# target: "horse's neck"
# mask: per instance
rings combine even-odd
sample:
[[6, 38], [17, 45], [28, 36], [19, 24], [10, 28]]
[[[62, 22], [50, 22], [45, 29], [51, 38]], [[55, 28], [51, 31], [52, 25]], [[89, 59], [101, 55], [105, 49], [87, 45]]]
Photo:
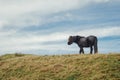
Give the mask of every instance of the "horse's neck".
[[80, 36], [76, 36], [76, 37], [75, 43], [79, 44], [78, 43], [81, 37]]
[[86, 38], [83, 36], [76, 36], [75, 44], [76, 42], [78, 45], [81, 38]]

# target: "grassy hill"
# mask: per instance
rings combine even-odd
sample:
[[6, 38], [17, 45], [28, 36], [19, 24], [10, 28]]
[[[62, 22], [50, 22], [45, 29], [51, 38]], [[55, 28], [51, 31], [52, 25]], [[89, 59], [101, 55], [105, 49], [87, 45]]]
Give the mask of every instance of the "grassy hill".
[[0, 80], [120, 80], [120, 54], [103, 54], [89, 55], [91, 54], [81, 55], [77, 54], [71, 55], [63, 55], [45, 56], [29, 55], [25, 54], [8, 54], [0, 56]]

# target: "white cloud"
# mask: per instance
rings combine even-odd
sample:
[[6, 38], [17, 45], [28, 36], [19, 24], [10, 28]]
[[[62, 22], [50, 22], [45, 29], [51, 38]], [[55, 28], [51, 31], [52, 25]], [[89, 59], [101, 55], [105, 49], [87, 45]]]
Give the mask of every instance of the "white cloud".
[[[75, 1], [71, 0], [22, 0], [18, 1], [14, 0], [0, 0], [0, 16], [1, 20], [7, 22], [8, 27], [9, 26], [13, 25], [12, 26], [20, 27], [20, 26], [22, 27], [34, 25], [38, 25], [44, 23], [42, 20], [43, 18], [41, 17], [55, 13], [63, 12], [65, 11], [81, 8], [89, 4], [90, 2], [90, 4], [94, 2], [95, 3], [101, 3], [111, 1], [109, 0], [73, 0]], [[0, 26], [3, 26], [7, 23], [4, 23]]]
[[[101, 3], [101, 2], [109, 2], [110, 0], [93, 0], [94, 1], [98, 3]], [[91, 0], [92, 1], [92, 0]]]
[[9, 34], [10, 36], [16, 33], [16, 30], [10, 30], [8, 31], [0, 31], [0, 37], [3, 37], [3, 39], [6, 35], [8, 38]]
[[[10, 13], [6, 15], [12, 15], [16, 16], [14, 15], [19, 15], [32, 12], [36, 12], [36, 11], [40, 13], [41, 14], [49, 14], [55, 12], [63, 11], [66, 10], [73, 9], [77, 6], [79, 5], [79, 0], [73, 0], [75, 1], [69, 0], [56, 0], [58, 1], [54, 0], [33, 0], [35, 1], [31, 0], [26, 0], [22, 1], [24, 0], [18, 1], [15, 0], [11, 1], [6, 2], [8, 1], [5, 2], [1, 1], [0, 0], [1, 4], [1, 12], [6, 13]], [[67, 4], [68, 3], [70, 4]]]
[[91, 35], [95, 35], [101, 38], [101, 37], [114, 36], [120, 36], [120, 27], [110, 27], [106, 28], [99, 28], [87, 30], [84, 30], [77, 33], [78, 34], [86, 36]]
[[[89, 34], [99, 36], [97, 37], [115, 36], [120, 36], [120, 28], [118, 27], [112, 27], [95, 29], [76, 31], [78, 30], [71, 32], [55, 32], [48, 34], [50, 35], [34, 34], [25, 33], [25, 35], [23, 30], [23, 33], [19, 33], [16, 31], [20, 29], [22, 26], [22, 28], [32, 26], [39, 26], [42, 24], [49, 23], [61, 20], [65, 20], [67, 18], [71, 19], [75, 17], [75, 19], [79, 17], [77, 16], [73, 16], [73, 15], [68, 13], [68, 14], [60, 16], [54, 16], [51, 18], [47, 18], [50, 16], [56, 13], [67, 12], [65, 11], [74, 10], [79, 8], [83, 8], [85, 6], [93, 4], [105, 3], [108, 2], [113, 1], [115, 0], [18, 0], [0, 0], [0, 35], [1, 39], [0, 40], [0, 44], [1, 50], [2, 52], [13, 51], [13, 52], [18, 50], [20, 51], [34, 49], [40, 49], [57, 50], [61, 49], [63, 50], [67, 49], [65, 45], [64, 47], [64, 44], [59, 45], [61, 44], [57, 43], [59, 44], [48, 45], [42, 44], [43, 43], [54, 41], [61, 41], [65, 40], [67, 41], [68, 36], [71, 35], [77, 35], [88, 36]], [[5, 28], [6, 30], [6, 26], [11, 28], [12, 27], [16, 28], [17, 30], [11, 29], [9, 30], [4, 31]], [[80, 17], [83, 19], [84, 19], [84, 17]], [[90, 18], [85, 18], [88, 19]], [[20, 34], [22, 35], [19, 35]]]
[[[60, 32], [54, 33], [54, 32], [48, 35], [49, 34], [43, 35], [38, 34], [40, 35], [37, 34], [39, 33], [35, 34], [31, 34], [27, 33], [30, 35], [25, 34], [27, 35], [21, 36], [17, 36], [15, 35], [20, 34], [15, 31], [10, 31], [7, 33], [5, 33], [4, 37], [1, 38], [4, 38], [0, 40], [1, 44], [0, 42], [1, 51], [5, 52], [8, 51], [14, 51], [12, 52], [19, 51], [17, 52], [21, 51], [21, 52], [25, 50], [32, 50], [30, 49], [35, 50], [39, 49], [48, 50], [68, 50], [67, 44], [66, 46], [67, 41], [68, 37], [71, 35], [79, 35], [84, 36], [95, 35], [100, 38], [110, 36], [120, 36], [120, 27], [109, 27], [107, 28], [103, 28], [84, 30], [79, 31], [75, 31], [71, 33], [72, 32]], [[65, 42], [61, 44], [62, 43], [50, 44], [42, 44], [45, 43], [50, 43], [52, 41], [54, 42], [59, 41], [57, 42], [62, 41], [66, 41], [66, 42]], [[70, 49], [72, 50], [76, 48], [70, 47], [69, 48]], [[12, 37], [7, 35], [13, 35]], [[5, 37], [6, 36], [8, 37]]]
[[[66, 31], [62, 32], [55, 32], [48, 34], [40, 35], [38, 31], [38, 33], [34, 33], [34, 32], [30, 34], [28, 33], [24, 35], [20, 36], [16, 36], [16, 35], [20, 34], [16, 32], [18, 31], [13, 30], [6, 32], [2, 32], [0, 33], [0, 37], [3, 37], [3, 40], [1, 45], [3, 44], [4, 46], [4, 44], [9, 45], [16, 45], [16, 44], [20, 45], [25, 44], [38, 43], [42, 43], [54, 41], [62, 41], [67, 40], [67, 38], [71, 35], [75, 36], [76, 35], [84, 36], [95, 35], [100, 38], [110, 36], [120, 36], [120, 32], [118, 31], [120, 31], [120, 27], [110, 27], [106, 28], [98, 28], [86, 30], [77, 31], [79, 30], [75, 31], [69, 32]], [[5, 40], [4, 39], [8, 39], [9, 37], [9, 42], [5, 42], [7, 41]], [[12, 36], [12, 37], [10, 36], [11, 34]]]
[[[34, 25], [33, 19], [34, 20], [37, 19], [37, 21], [40, 17], [41, 16], [45, 15], [49, 15], [53, 13], [56, 13], [64, 11], [71, 10], [77, 8], [78, 8], [79, 4], [79, 0], [56, 0], [58, 1], [54, 0], [33, 0], [35, 1], [31, 0], [24, 0], [20, 1], [12, 0], [13, 1], [5, 0], [6, 1], [0, 0], [0, 16], [2, 20], [6, 20], [6, 21], [10, 23], [8, 24], [18, 24], [17, 26], [22, 24], [24, 26], [26, 24], [30, 25], [29, 24], [31, 22], [33, 22]], [[28, 19], [30, 21], [28, 24]], [[38, 15], [37, 17], [35, 16]], [[16, 22], [18, 23], [15, 23]]]

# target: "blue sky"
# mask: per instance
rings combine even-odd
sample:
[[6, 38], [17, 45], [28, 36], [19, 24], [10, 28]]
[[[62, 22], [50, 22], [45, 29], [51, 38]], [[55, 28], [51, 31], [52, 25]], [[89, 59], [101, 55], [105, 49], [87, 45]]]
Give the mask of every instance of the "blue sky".
[[[120, 1], [118, 0], [66, 0], [19, 0], [21, 1], [15, 0], [0, 0], [0, 54], [12, 53], [16, 52], [34, 54], [46, 55], [55, 54], [71, 54], [78, 53], [79, 49], [77, 45], [73, 44], [70, 46], [67, 45], [67, 40], [70, 35], [79, 35], [83, 36], [96, 35], [98, 38], [99, 53], [105, 53], [120, 52]], [[86, 47], [85, 52], [89, 54], [89, 47], [88, 49]]]

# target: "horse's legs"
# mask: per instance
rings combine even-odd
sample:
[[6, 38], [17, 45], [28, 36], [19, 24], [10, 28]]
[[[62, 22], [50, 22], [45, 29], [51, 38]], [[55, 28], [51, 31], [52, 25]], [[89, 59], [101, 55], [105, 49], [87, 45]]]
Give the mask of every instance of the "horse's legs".
[[94, 45], [94, 54], [98, 53], [98, 49], [97, 40], [96, 38]]
[[93, 50], [92, 46], [90, 46], [90, 54], [92, 54]]
[[80, 47], [79, 55], [80, 53], [81, 55], [82, 50]]
[[97, 46], [94, 46], [94, 54], [98, 53], [98, 51]]
[[82, 52], [84, 55], [84, 49], [82, 47]]
[[83, 53], [84, 55], [84, 51], [83, 48], [80, 48], [79, 54], [80, 52], [80, 54]]

